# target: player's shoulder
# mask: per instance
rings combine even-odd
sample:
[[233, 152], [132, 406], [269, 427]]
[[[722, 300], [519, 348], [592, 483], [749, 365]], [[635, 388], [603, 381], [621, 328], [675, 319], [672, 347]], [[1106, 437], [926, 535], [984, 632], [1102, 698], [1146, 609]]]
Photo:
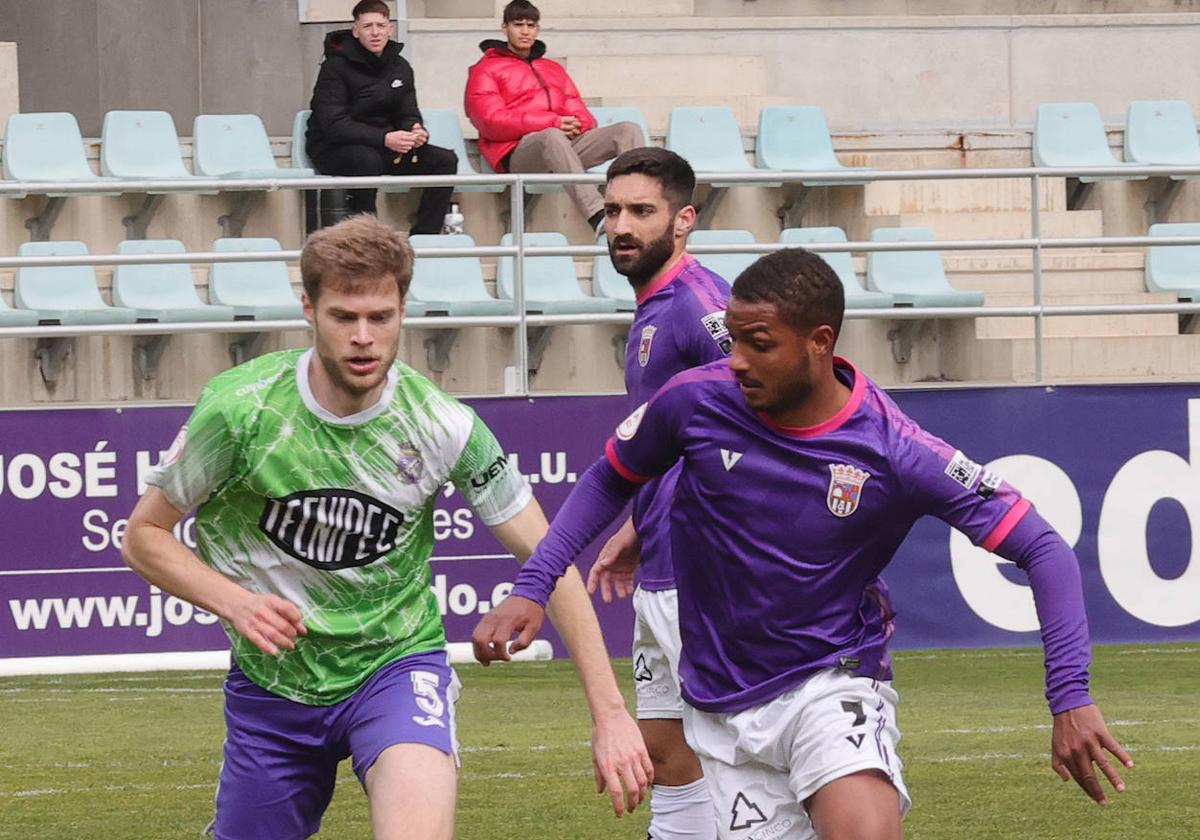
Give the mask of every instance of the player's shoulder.
[[391, 410], [434, 435], [441, 433], [453, 437], [465, 437], [470, 431], [475, 421], [475, 413], [470, 407], [441, 389], [427, 377], [399, 360], [392, 365], [396, 375], [396, 385], [393, 392]]
[[655, 395], [654, 400], [668, 399], [676, 403], [697, 403], [712, 397], [737, 392], [737, 383], [727, 360], [721, 359], [682, 371], [669, 379]]
[[250, 398], [271, 390], [280, 383], [294, 380], [297, 363], [304, 350], [283, 350], [262, 355], [219, 374], [209, 381], [204, 390], [213, 398], [226, 400], [233, 404], [253, 402]]
[[731, 293], [730, 283], [720, 275], [704, 266], [689, 254], [674, 284], [676, 288], [675, 300], [681, 305], [689, 305], [707, 310], [718, 309], [724, 310]]

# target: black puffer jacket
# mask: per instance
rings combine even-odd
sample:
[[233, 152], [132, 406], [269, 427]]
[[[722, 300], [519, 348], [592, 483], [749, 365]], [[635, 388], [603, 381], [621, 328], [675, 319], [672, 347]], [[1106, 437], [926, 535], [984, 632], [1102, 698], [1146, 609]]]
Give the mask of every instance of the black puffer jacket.
[[306, 145], [309, 156], [315, 159], [331, 146], [357, 144], [383, 149], [385, 133], [394, 130], [409, 130], [414, 123], [422, 121], [417, 101], [412, 66], [401, 56], [402, 44], [390, 40], [378, 57], [359, 44], [348, 29], [330, 32], [325, 39], [324, 58], [313, 93]]

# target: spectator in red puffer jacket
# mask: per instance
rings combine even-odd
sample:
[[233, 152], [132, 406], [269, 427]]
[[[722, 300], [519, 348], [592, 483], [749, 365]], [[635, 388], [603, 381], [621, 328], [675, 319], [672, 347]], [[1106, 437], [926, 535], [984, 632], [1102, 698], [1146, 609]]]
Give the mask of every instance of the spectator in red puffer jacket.
[[[646, 145], [646, 140], [636, 123], [624, 122], [598, 128], [595, 117], [589, 112], [563, 65], [544, 57], [546, 45], [537, 38], [540, 32], [540, 11], [528, 0], [513, 0], [504, 8], [502, 28], [507, 41], [485, 40], [479, 45], [485, 55], [470, 68], [465, 97], [465, 112], [478, 131], [480, 152], [496, 172], [533, 172], [580, 173], [631, 148]], [[603, 201], [594, 184], [563, 185], [582, 214], [598, 232], [603, 228]]]

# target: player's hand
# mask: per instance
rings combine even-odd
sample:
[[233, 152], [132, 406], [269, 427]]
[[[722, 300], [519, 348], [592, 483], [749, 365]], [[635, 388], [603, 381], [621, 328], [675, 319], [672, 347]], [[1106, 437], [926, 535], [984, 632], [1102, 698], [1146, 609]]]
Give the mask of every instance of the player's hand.
[[240, 599], [224, 617], [232, 624], [235, 630], [265, 653], [276, 656], [281, 648], [294, 651], [296, 635], [307, 633], [299, 608], [289, 601], [277, 595], [247, 592], [245, 597]]
[[597, 718], [593, 723], [592, 741], [593, 761], [597, 793], [609, 792], [616, 817], [620, 817], [627, 811], [632, 812], [645, 798], [653, 779], [653, 766], [639, 728], [623, 707], [619, 710]]
[[[493, 661], [509, 661], [511, 654], [527, 648], [535, 638], [544, 620], [545, 610], [535, 602], [520, 596], [510, 595], [483, 617], [472, 634], [474, 656], [482, 665], [487, 666]], [[515, 632], [519, 635], [509, 646], [509, 640]]]
[[395, 130], [387, 133], [384, 139], [384, 144], [389, 150], [399, 153], [405, 153], [413, 149], [415, 144], [414, 136], [412, 132], [400, 130]]
[[1093, 768], [1093, 764], [1097, 765], [1117, 792], [1125, 792], [1125, 783], [1104, 752], [1112, 753], [1126, 768], [1133, 768], [1133, 761], [1125, 750], [1109, 732], [1100, 710], [1093, 704], [1062, 712], [1054, 716], [1052, 742], [1052, 767], [1065, 782], [1072, 777], [1088, 795], [1099, 804], [1108, 804], [1108, 798]]
[[413, 136], [414, 144], [414, 148], [418, 148], [426, 143], [429, 138], [429, 134], [419, 122], [413, 124], [410, 131]]
[[606, 543], [599, 553], [597, 560], [590, 569], [586, 585], [589, 595], [594, 595], [599, 586], [604, 603], [612, 603], [614, 591], [619, 599], [628, 597], [634, 592], [634, 573], [640, 561], [640, 545], [631, 517]]
[[574, 116], [563, 116], [559, 122], [559, 129], [570, 138], [573, 139], [582, 133], [582, 125], [579, 119]]

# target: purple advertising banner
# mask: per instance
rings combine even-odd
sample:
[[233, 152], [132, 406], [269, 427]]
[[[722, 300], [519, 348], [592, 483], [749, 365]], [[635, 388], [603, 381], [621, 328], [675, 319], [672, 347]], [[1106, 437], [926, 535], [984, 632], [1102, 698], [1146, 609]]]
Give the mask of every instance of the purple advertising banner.
[[[1200, 387], [1191, 384], [901, 391], [894, 394], [901, 407], [922, 425], [1020, 488], [1075, 548], [1080, 559], [1093, 638], [1097, 642], [1200, 640], [1200, 485]], [[143, 487], [143, 477], [189, 414], [186, 407], [21, 410], [0, 412], [0, 516], [5, 540], [0, 548], [0, 661], [14, 658], [217, 650], [228, 646], [215, 617], [154, 589], [124, 567], [119, 552], [127, 517]], [[899, 611], [896, 647], [971, 646], [1037, 644], [1036, 617], [1024, 576], [1010, 564], [975, 548], [941, 522], [927, 518], [914, 528], [885, 575]], [[558, 509], [579, 474], [600, 454], [604, 440], [627, 410], [624, 396], [480, 399], [471, 402], [516, 460], [549, 515]], [[440, 497], [435, 517], [434, 586], [451, 641], [466, 641], [480, 615], [507, 594], [517, 567], [456, 491]], [[612, 655], [629, 655], [633, 613], [627, 602], [606, 605], [595, 601]], [[190, 517], [181, 522], [178, 535], [187, 544], [194, 540]], [[579, 564], [586, 573], [603, 536]], [[544, 634], [562, 656], [561, 643], [548, 627]], [[754, 528], [753, 511], [747, 511], [745, 528]]]

